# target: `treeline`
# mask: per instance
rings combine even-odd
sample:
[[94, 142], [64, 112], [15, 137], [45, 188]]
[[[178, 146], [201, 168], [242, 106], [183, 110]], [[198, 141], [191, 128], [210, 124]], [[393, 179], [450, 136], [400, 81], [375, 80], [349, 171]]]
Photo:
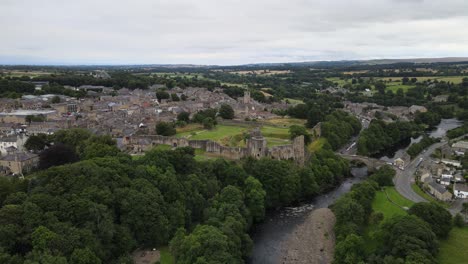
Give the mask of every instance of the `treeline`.
[[[116, 149], [115, 142], [105, 138], [90, 135], [82, 130], [58, 131], [52, 139], [38, 138], [37, 149], [47, 148], [50, 157], [54, 157], [60, 162], [48, 164], [49, 168], [35, 173], [23, 180], [0, 178], [0, 262], [12, 264], [21, 263], [120, 263], [133, 263], [130, 254], [136, 247], [156, 247], [169, 244], [177, 263], [243, 263], [243, 259], [249, 255], [252, 244], [248, 232], [253, 224], [263, 220], [266, 209], [281, 207], [302, 199], [311, 198], [339, 184], [349, 173], [348, 162], [338, 157], [327, 147], [313, 154], [304, 167], [298, 167], [293, 162], [268, 159], [248, 159], [238, 163], [230, 162], [220, 159], [198, 163], [194, 158], [194, 150], [190, 148], [179, 148], [173, 151], [151, 150], [136, 160]], [[63, 162], [59, 157], [74, 156], [74, 158]], [[62, 145], [62, 150], [53, 147]], [[65, 156], [63, 148], [67, 149]]]
[[357, 145], [359, 155], [364, 155], [368, 156], [378, 154], [383, 151], [418, 135], [421, 131], [421, 127], [413, 122], [405, 122], [399, 121], [387, 124], [380, 120], [374, 120], [370, 123], [369, 127], [361, 132]]
[[338, 110], [327, 116], [326, 115], [325, 121], [321, 123], [321, 136], [325, 137], [331, 146], [333, 150], [337, 150], [345, 144], [354, 136], [358, 135], [361, 130], [362, 126], [360, 121], [355, 117], [341, 110]]
[[408, 149], [407, 152], [410, 156], [412, 160], [413, 159], [418, 155], [426, 148], [437, 142], [441, 141], [432, 137], [424, 136], [421, 140], [420, 142], [412, 144]]
[[31, 83], [23, 82], [22, 81], [12, 80], [0, 79], [0, 97], [13, 98], [13, 99], [18, 98], [19, 98], [24, 94], [33, 94], [35, 91], [35, 87], [36, 86]]
[[281, 114], [288, 115], [295, 118], [303, 119], [307, 119], [306, 126], [310, 128], [314, 127], [318, 123], [325, 120], [326, 116], [333, 112], [335, 109], [339, 109], [344, 107], [341, 98], [334, 96], [323, 94], [314, 94], [313, 96], [308, 98], [305, 102], [305, 104], [300, 104], [291, 107], [283, 113], [277, 111], [277, 114]]
[[[382, 213], [376, 213], [372, 211], [372, 203], [378, 188], [391, 185], [395, 172], [390, 166], [384, 166], [364, 182], [353, 186], [351, 192], [340, 198], [332, 207], [336, 217], [335, 231], [337, 239], [334, 260], [334, 264], [363, 263], [377, 264], [384, 263], [437, 263], [435, 257], [438, 251], [438, 238], [446, 238], [452, 226], [452, 217], [448, 211], [436, 204], [428, 203], [419, 203], [412, 206], [408, 211], [409, 215], [395, 216], [385, 220]], [[364, 233], [368, 224], [376, 225], [377, 229], [372, 237]], [[370, 243], [374, 244], [371, 248], [365, 245]]]
[[447, 131], [447, 136], [449, 139], [453, 139], [464, 135], [464, 134], [468, 133], [468, 125], [463, 125], [463, 126]]
[[5, 98], [11, 98], [13, 99], [20, 98], [24, 95], [28, 94], [32, 95], [55, 94], [59, 94], [68, 96], [73, 97], [84, 97], [87, 93], [83, 91], [76, 91], [68, 89], [61, 85], [56, 83], [52, 83], [42, 86], [41, 90], [35, 90], [35, 85], [29, 82], [26, 82], [14, 80], [0, 79], [0, 97]]

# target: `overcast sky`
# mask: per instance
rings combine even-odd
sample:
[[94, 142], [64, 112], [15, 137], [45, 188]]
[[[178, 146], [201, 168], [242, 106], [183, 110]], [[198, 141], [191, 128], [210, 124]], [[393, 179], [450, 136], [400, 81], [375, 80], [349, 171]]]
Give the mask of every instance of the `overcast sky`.
[[217, 64], [222, 65], [251, 63], [362, 59], [436, 57], [468, 57], [468, 0], [462, 0], [143, 0], [0, 0], [0, 64], [207, 64]]

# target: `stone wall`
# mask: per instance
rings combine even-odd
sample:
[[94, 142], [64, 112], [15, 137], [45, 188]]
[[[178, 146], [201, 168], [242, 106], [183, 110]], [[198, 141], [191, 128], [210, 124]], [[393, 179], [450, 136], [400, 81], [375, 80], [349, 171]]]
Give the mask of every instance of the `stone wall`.
[[304, 165], [305, 155], [304, 137], [301, 136], [294, 139], [293, 144], [277, 146], [268, 148], [265, 139], [258, 139], [254, 140], [250, 139], [246, 147], [230, 147], [224, 146], [216, 142], [209, 140], [189, 140], [185, 138], [170, 137], [157, 135], [147, 135], [145, 136], [141, 136], [125, 137], [122, 142], [129, 150], [136, 152], [143, 152], [157, 145], [168, 145], [174, 147], [191, 147], [197, 149], [201, 149], [208, 153], [228, 159], [237, 160], [246, 157], [251, 156], [255, 158], [269, 157], [274, 159], [283, 160], [295, 160], [299, 165]]

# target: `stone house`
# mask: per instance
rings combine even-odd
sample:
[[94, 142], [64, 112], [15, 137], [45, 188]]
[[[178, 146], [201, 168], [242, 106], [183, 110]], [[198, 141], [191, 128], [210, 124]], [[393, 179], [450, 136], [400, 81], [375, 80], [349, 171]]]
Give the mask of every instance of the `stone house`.
[[23, 173], [27, 173], [38, 166], [39, 160], [39, 156], [35, 154], [27, 152], [15, 152], [17, 153], [12, 153], [0, 158], [0, 166], [6, 167], [14, 174], [22, 175]]
[[463, 156], [466, 152], [468, 149], [468, 142], [466, 141], [458, 141], [452, 145], [452, 148], [456, 155], [461, 156]]
[[442, 201], [448, 201], [452, 199], [452, 194], [443, 186], [434, 182], [430, 182], [428, 185], [429, 191], [433, 196]]

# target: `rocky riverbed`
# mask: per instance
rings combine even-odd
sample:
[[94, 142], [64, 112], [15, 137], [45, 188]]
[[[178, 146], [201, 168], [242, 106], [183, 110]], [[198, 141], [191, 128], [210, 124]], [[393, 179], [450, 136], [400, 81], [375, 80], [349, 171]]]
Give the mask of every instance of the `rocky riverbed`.
[[281, 254], [281, 259], [280, 263], [295, 264], [327, 264], [332, 262], [333, 258], [335, 243], [335, 238], [333, 229], [335, 222], [335, 217], [332, 211], [327, 208], [320, 208], [309, 213], [304, 222], [296, 227], [286, 240], [282, 247]]

